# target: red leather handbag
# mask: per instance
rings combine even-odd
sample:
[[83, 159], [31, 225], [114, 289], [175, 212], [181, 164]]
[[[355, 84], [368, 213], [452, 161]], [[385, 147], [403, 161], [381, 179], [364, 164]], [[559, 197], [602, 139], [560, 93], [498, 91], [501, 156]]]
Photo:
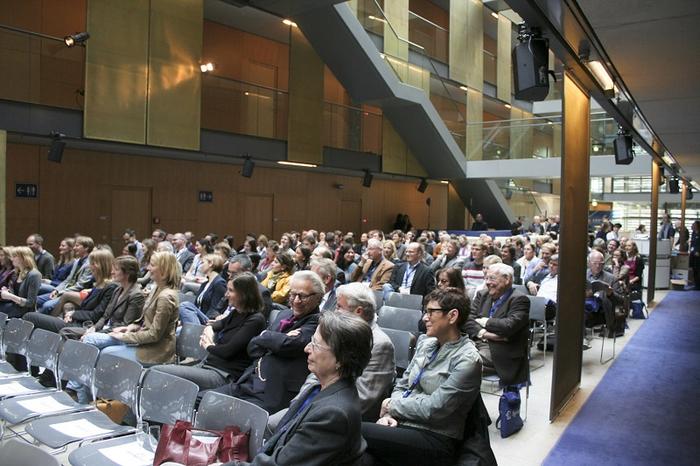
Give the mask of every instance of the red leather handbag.
[[248, 440], [249, 434], [240, 432], [239, 427], [227, 427], [223, 432], [198, 429], [194, 429], [189, 421], [177, 421], [175, 425], [163, 425], [155, 455], [153, 465], [158, 466], [166, 462], [175, 462], [190, 466], [205, 466], [215, 462], [225, 462], [235, 460], [248, 461]]

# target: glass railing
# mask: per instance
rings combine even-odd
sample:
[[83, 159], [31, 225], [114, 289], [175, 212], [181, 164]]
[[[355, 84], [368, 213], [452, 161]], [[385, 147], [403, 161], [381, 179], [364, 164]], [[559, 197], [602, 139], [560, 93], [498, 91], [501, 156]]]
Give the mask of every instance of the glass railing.
[[0, 28], [0, 99], [72, 109], [82, 109], [84, 101], [84, 73], [85, 47], [67, 48], [61, 40], [38, 34]]
[[382, 154], [382, 115], [359, 108], [328, 102], [324, 102], [324, 146], [377, 154]]
[[591, 145], [590, 154], [594, 156], [603, 155], [614, 155], [614, 140], [617, 135], [617, 124], [614, 119], [603, 115], [591, 115], [590, 124], [590, 129]]
[[201, 125], [203, 129], [207, 129], [277, 139], [286, 139], [289, 98], [287, 92], [279, 89], [275, 89], [209, 74], [203, 74], [202, 79], [202, 100]]
[[447, 29], [409, 10], [409, 35], [408, 40], [423, 47], [424, 53], [428, 56], [443, 63], [448, 63], [449, 33]]
[[523, 216], [527, 218], [531, 218], [535, 215], [542, 215], [546, 210], [545, 206], [541, 206], [536, 196], [526, 187], [518, 185], [514, 179], [507, 179], [505, 180], [497, 180], [496, 182], [503, 195], [516, 216]]
[[383, 0], [357, 0], [357, 17], [359, 21], [367, 31], [379, 36], [384, 36], [384, 28], [386, 21], [383, 12], [384, 4]]
[[504, 120], [477, 122], [471, 122], [466, 126], [480, 127], [483, 132], [483, 160], [546, 158], [559, 157], [561, 153], [561, 117], [555, 118], [537, 118], [513, 120]]

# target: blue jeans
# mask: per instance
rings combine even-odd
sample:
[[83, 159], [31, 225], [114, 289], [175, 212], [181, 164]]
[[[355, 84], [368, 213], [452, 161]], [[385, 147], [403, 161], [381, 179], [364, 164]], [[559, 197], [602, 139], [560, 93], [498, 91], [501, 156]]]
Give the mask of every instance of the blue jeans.
[[179, 306], [179, 316], [181, 323], [191, 323], [204, 325], [208, 322], [208, 318], [194, 303], [188, 302], [181, 302]]
[[126, 343], [112, 337], [105, 333], [97, 332], [92, 332], [94, 333], [87, 334], [82, 338], [83, 343], [90, 344], [102, 350], [108, 347], [115, 346], [126, 346]]
[[53, 309], [58, 303], [60, 298], [50, 299], [50, 293], [46, 294], [40, 295], [37, 298], [37, 302], [36, 306], [38, 311], [43, 314], [50, 314]]

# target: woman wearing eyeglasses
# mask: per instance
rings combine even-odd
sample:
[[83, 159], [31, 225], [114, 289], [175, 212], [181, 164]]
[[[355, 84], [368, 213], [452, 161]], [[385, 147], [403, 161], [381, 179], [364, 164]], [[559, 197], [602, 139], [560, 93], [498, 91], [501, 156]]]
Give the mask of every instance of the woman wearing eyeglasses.
[[[274, 434], [265, 444], [264, 450], [252, 460], [253, 465], [360, 465], [365, 446], [361, 434], [361, 411], [355, 381], [363, 371], [371, 356], [372, 332], [368, 323], [358, 316], [343, 312], [327, 312], [321, 315], [318, 327], [305, 349], [308, 368], [318, 379], [318, 383], [311, 386], [293, 403], [278, 425]], [[249, 463], [229, 463], [224, 466], [243, 465]]]
[[419, 343], [414, 356], [403, 376], [396, 384], [391, 396], [383, 401], [379, 420], [375, 423], [362, 423], [362, 434], [367, 442], [367, 454], [376, 464], [395, 465], [417, 464], [424, 465], [442, 465], [454, 463], [456, 450], [463, 437], [466, 418], [479, 394], [481, 375], [481, 359], [472, 341], [466, 336], [461, 336], [460, 329], [469, 316], [469, 300], [461, 291], [452, 288], [434, 290], [427, 297], [423, 316], [427, 337]]

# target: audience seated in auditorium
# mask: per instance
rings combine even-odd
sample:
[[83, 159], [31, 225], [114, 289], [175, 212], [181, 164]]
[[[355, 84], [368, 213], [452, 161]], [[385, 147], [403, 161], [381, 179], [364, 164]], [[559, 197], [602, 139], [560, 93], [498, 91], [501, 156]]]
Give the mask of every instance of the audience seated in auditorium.
[[342, 283], [348, 283], [358, 266], [355, 261], [356, 253], [351, 243], [345, 242], [340, 248], [335, 262], [339, 273], [342, 272]]
[[500, 251], [502, 262], [513, 267], [514, 271], [514, 284], [518, 285], [522, 283], [521, 270], [521, 266], [519, 262], [515, 259], [516, 251], [513, 243], [512, 243], [501, 246]]
[[175, 254], [177, 259], [180, 264], [183, 271], [188, 271], [194, 259], [194, 254], [187, 249], [187, 239], [183, 233], [175, 233], [173, 236], [173, 240], [172, 242]]
[[367, 443], [367, 453], [377, 464], [398, 465], [416, 464], [425, 465], [448, 465], [454, 462], [458, 446], [463, 439], [466, 418], [479, 396], [481, 377], [481, 364], [478, 352], [469, 338], [460, 334], [460, 329], [469, 316], [469, 301], [463, 293], [452, 289], [434, 291], [426, 297], [426, 303], [423, 319], [428, 337], [419, 343], [415, 354], [403, 376], [396, 384], [390, 397], [383, 401], [379, 420], [375, 423], [363, 422], [362, 433]]
[[351, 277], [350, 281], [366, 283], [374, 290], [381, 291], [384, 284], [389, 281], [395, 265], [383, 256], [382, 247], [382, 241], [372, 237], [368, 242], [367, 251], [360, 261], [357, 268]]
[[226, 292], [226, 281], [220, 275], [223, 268], [224, 261], [220, 255], [216, 254], [207, 254], [202, 259], [200, 269], [204, 275], [206, 280], [201, 284], [199, 289], [196, 294], [194, 302], [186, 301], [180, 302], [179, 309], [179, 315], [181, 323], [193, 323], [206, 324], [208, 320], [216, 318], [219, 314], [217, 307], [224, 296]]
[[49, 314], [56, 305], [61, 295], [68, 291], [80, 291], [84, 289], [89, 289], [92, 285], [94, 280], [90, 270], [88, 257], [94, 247], [94, 243], [91, 237], [80, 236], [75, 239], [74, 250], [75, 259], [68, 275], [55, 289], [48, 294], [40, 295], [37, 300], [37, 306], [42, 313]]
[[477, 294], [473, 303], [470, 315], [465, 327], [467, 335], [474, 340], [484, 365], [495, 369], [503, 386], [516, 385], [527, 381], [529, 372], [527, 356], [530, 300], [524, 294], [512, 288], [513, 268], [505, 264], [496, 264], [489, 267], [489, 272], [486, 278], [486, 289]]
[[15, 268], [12, 263], [10, 252], [10, 247], [0, 247], [0, 288], [4, 288], [13, 289], [16, 276]]
[[431, 265], [430, 268], [433, 273], [443, 268], [449, 267], [456, 268], [461, 270], [464, 266], [464, 262], [465, 258], [458, 256], [459, 246], [458, 241], [450, 239], [448, 235], [447, 237], [446, 245], [443, 246], [444, 250], [444, 253], [439, 254]]
[[34, 260], [34, 254], [31, 249], [25, 246], [17, 247], [3, 248], [5, 254], [9, 256], [10, 261], [15, 272], [15, 278], [11, 289], [5, 286], [0, 289], [0, 312], [6, 313], [9, 318], [18, 318], [29, 312], [34, 310], [36, 305], [38, 292], [41, 285], [42, 275], [36, 268]]
[[556, 246], [550, 243], [544, 243], [540, 249], [540, 257], [536, 261], [534, 260], [529, 263], [523, 279], [523, 284], [530, 288], [530, 283], [539, 284], [549, 273], [549, 261], [552, 255], [556, 253]]
[[287, 254], [279, 254], [273, 262], [272, 266], [266, 277], [261, 283], [271, 292], [272, 301], [276, 303], [286, 305], [288, 296], [290, 290], [289, 283], [294, 265], [294, 260]]
[[248, 346], [248, 354], [254, 361], [243, 373], [239, 379], [215, 389], [215, 391], [243, 399], [251, 402], [270, 412], [276, 412], [288, 406], [290, 401], [299, 391], [308, 373], [304, 351], [317, 327], [320, 313], [319, 305], [325, 291], [324, 286], [317, 274], [310, 271], [295, 272], [290, 281], [290, 301], [291, 309], [282, 310], [264, 332], [251, 340]]
[[52, 254], [43, 248], [43, 237], [37, 233], [35, 233], [27, 237], [26, 241], [26, 245], [32, 250], [37, 269], [42, 275], [43, 279], [51, 280], [55, 266], [55, 260]]
[[251, 339], [259, 335], [265, 328], [265, 318], [262, 313], [263, 303], [256, 278], [249, 272], [241, 272], [228, 282], [225, 297], [228, 304], [221, 319], [213, 320], [205, 327], [200, 340], [200, 345], [209, 352], [203, 365], [192, 366], [171, 364], [155, 366], [154, 369], [187, 379], [197, 384], [200, 390], [213, 389], [237, 380], [252, 361], [247, 352], [247, 347]]
[[406, 262], [394, 267], [389, 283], [384, 285], [385, 296], [389, 292], [397, 292], [424, 296], [430, 293], [435, 287], [435, 279], [433, 274], [427, 266], [422, 261], [424, 253], [423, 247], [420, 243], [414, 242], [408, 245], [405, 249]]
[[[314, 335], [304, 349], [308, 356], [308, 369], [317, 376], [318, 382], [306, 390], [291, 406], [288, 412], [281, 421], [274, 435], [264, 444], [263, 451], [254, 458], [252, 464], [305, 465], [359, 465], [366, 445], [361, 436], [361, 414], [355, 380], [361, 374], [370, 358], [372, 335], [370, 328], [361, 318], [345, 313], [328, 312], [323, 314]], [[232, 462], [224, 466], [236, 466], [248, 463]]]
[[201, 269], [202, 261], [203, 257], [214, 252], [213, 247], [209, 240], [205, 238], [202, 238], [196, 241], [195, 246], [196, 253], [188, 270], [183, 270], [183, 275], [181, 280], [183, 292], [195, 292], [199, 289], [200, 285], [206, 281], [205, 274]]
[[549, 263], [549, 272], [542, 280], [539, 284], [533, 282], [529, 282], [528, 287], [530, 294], [540, 297], [546, 298], [548, 302], [555, 303], [557, 302], [558, 281], [558, 253], [551, 256]]
[[635, 241], [630, 240], [626, 242], [625, 251], [627, 255], [627, 259], [625, 263], [629, 270], [628, 274], [629, 278], [628, 282], [631, 292], [641, 293], [642, 285], [642, 279], [644, 267], [644, 261], [639, 252]]
[[258, 274], [267, 274], [272, 267], [272, 263], [277, 256], [279, 252], [279, 246], [277, 242], [273, 240], [267, 241], [264, 251], [265, 255], [261, 254], [261, 261], [258, 267]]
[[486, 245], [480, 240], [471, 245], [471, 260], [464, 264], [462, 272], [468, 295], [472, 300], [476, 291], [484, 282], [484, 260], [486, 249]]
[[332, 311], [336, 309], [336, 304], [337, 300], [335, 287], [336, 283], [336, 265], [330, 258], [316, 258], [311, 260], [310, 267], [312, 272], [316, 273], [321, 279], [325, 288], [325, 293], [319, 305], [321, 312]]

